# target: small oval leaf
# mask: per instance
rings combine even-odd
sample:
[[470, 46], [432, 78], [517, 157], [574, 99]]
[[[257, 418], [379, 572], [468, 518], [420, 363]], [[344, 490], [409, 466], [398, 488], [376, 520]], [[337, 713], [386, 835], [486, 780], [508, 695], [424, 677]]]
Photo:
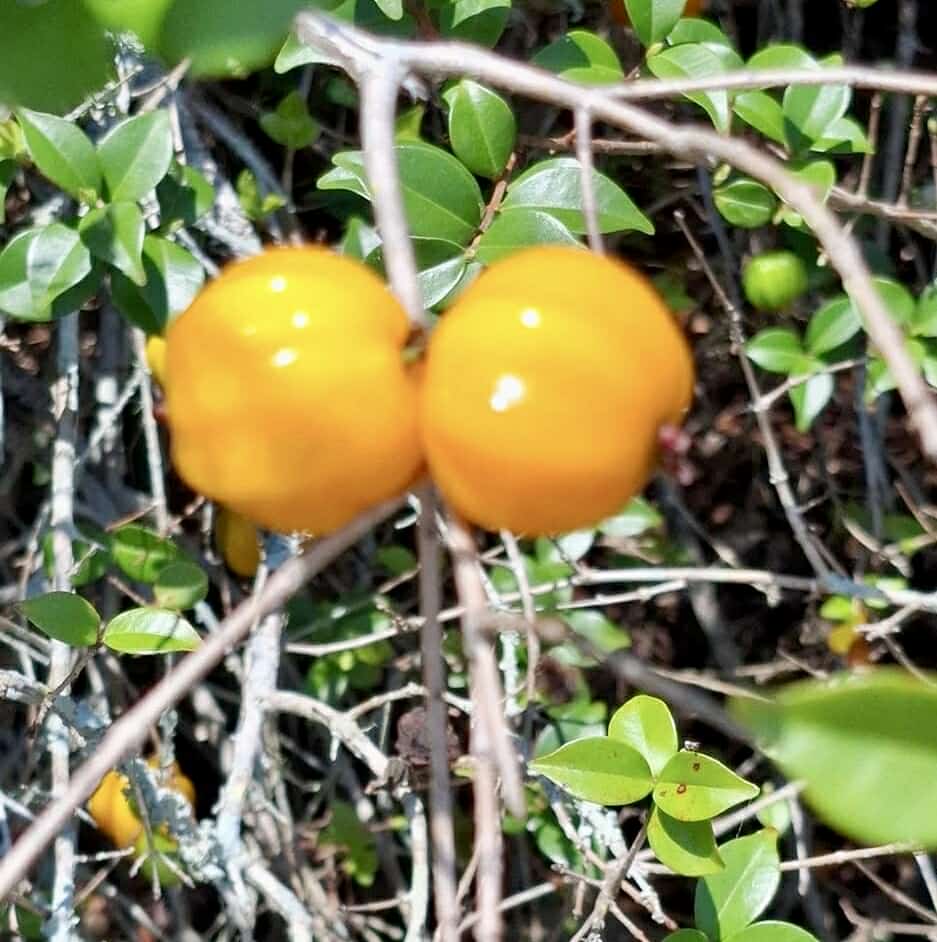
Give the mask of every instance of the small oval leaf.
[[453, 152], [472, 173], [491, 179], [498, 177], [504, 169], [515, 145], [517, 129], [514, 113], [501, 96], [472, 80], [464, 79], [446, 90], [443, 96], [449, 106], [448, 127]]
[[82, 597], [70, 592], [56, 591], [20, 603], [19, 607], [30, 622], [49, 637], [74, 647], [85, 647], [93, 645], [97, 642], [100, 621], [100, 617], [92, 605]]
[[760, 792], [757, 786], [744, 780], [720, 762], [700, 753], [684, 750], [671, 757], [661, 772], [654, 790], [654, 800], [665, 812], [682, 821], [699, 821], [712, 818], [738, 803], [754, 798]]
[[90, 140], [75, 122], [52, 115], [21, 108], [17, 113], [31, 158], [39, 170], [45, 177], [75, 198], [87, 202], [92, 202], [101, 189], [101, 173], [95, 149]]
[[677, 753], [679, 744], [676, 726], [672, 715], [665, 702], [653, 696], [639, 695], [632, 698], [616, 711], [609, 722], [608, 733], [609, 737], [628, 744], [639, 751], [647, 762], [654, 776], [658, 776], [673, 756]]
[[97, 152], [111, 201], [138, 201], [151, 192], [168, 172], [173, 155], [172, 136], [168, 111], [160, 109], [130, 118], [116, 125], [98, 144]]
[[651, 813], [647, 833], [648, 843], [660, 862], [679, 874], [692, 877], [698, 877], [718, 872], [725, 867], [717, 847], [711, 822], [682, 822], [668, 815], [655, 805]]
[[155, 583], [162, 569], [179, 558], [179, 549], [170, 541], [162, 538], [154, 532], [137, 524], [129, 524], [116, 531], [113, 536], [112, 555], [116, 564], [128, 577], [136, 581], [146, 583]]
[[649, 767], [641, 754], [626, 744], [604, 737], [590, 737], [569, 743], [531, 763], [531, 769], [563, 787], [573, 796], [599, 804], [616, 805], [628, 804], [640, 800], [650, 793], [653, 783]]
[[154, 595], [157, 605], [165, 609], [178, 610], [192, 608], [206, 597], [209, 588], [208, 579], [201, 567], [193, 563], [181, 561], [170, 563], [160, 570], [154, 585]]
[[103, 641], [106, 646], [117, 652], [135, 654], [162, 654], [194, 650], [202, 642], [199, 634], [178, 612], [148, 607], [142, 607], [126, 611], [118, 615], [109, 622], [104, 632]]

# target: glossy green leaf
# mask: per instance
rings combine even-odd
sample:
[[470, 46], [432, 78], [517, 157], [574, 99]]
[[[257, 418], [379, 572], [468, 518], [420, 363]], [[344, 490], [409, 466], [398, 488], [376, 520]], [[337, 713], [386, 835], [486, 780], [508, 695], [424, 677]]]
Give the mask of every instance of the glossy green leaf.
[[844, 294], [825, 303], [812, 317], [806, 331], [805, 338], [806, 349], [812, 354], [817, 356], [835, 349], [850, 340], [861, 328], [861, 321], [854, 304]]
[[756, 228], [767, 224], [771, 220], [777, 205], [776, 197], [767, 187], [753, 180], [743, 178], [734, 180], [714, 190], [713, 196], [718, 211], [730, 224], [743, 228]]
[[724, 866], [716, 844], [711, 821], [683, 822], [668, 815], [655, 805], [652, 810], [648, 825], [647, 840], [659, 861], [676, 873], [691, 877], [698, 877], [719, 872]]
[[[587, 609], [576, 609], [563, 613], [563, 618], [574, 633], [587, 641], [601, 653], [606, 655], [630, 647], [631, 641], [629, 633], [611, 620], [602, 611]], [[578, 657], [570, 658], [563, 658], [564, 663], [571, 663], [577, 666], [594, 666], [595, 660], [577, 651]]]
[[851, 89], [847, 86], [817, 86], [791, 85], [784, 93], [782, 105], [788, 142], [794, 149], [806, 147], [823, 138], [831, 126], [845, 115], [851, 99]]
[[[832, 189], [836, 182], [836, 170], [833, 164], [827, 160], [814, 160], [797, 165], [792, 163], [788, 168], [792, 175], [811, 186], [817, 199], [822, 202], [826, 202]], [[779, 220], [795, 228], [804, 229], [805, 225], [800, 215], [786, 205], [778, 215]]]
[[807, 783], [803, 797], [820, 821], [859, 843], [872, 844], [906, 841], [931, 849], [937, 848], [937, 807], [933, 800], [933, 783], [937, 774], [937, 743], [933, 735], [937, 704], [937, 687], [896, 668], [877, 668], [869, 672], [835, 676], [829, 680], [797, 683], [782, 688], [773, 702], [735, 699], [730, 702], [734, 715], [757, 735], [765, 750], [791, 780], [800, 779]]
[[538, 210], [518, 208], [502, 211], [476, 244], [476, 258], [485, 264], [489, 264], [520, 249], [540, 244], [581, 245], [579, 241], [561, 221], [548, 213]]
[[[791, 813], [789, 801], [776, 801], [766, 805], [758, 811], [757, 818], [763, 827], [774, 829], [779, 835], [783, 835], [789, 830], [791, 823]], [[762, 797], [767, 797], [775, 791], [773, 783], [767, 781], [762, 788]], [[854, 600], [843, 600], [850, 603]]]
[[641, 43], [646, 47], [665, 40], [683, 14], [687, 0], [624, 0], [626, 9], [633, 28]]
[[816, 59], [801, 47], [791, 44], [771, 44], [760, 49], [749, 58], [747, 65], [747, 69], [758, 70], [769, 70], [788, 69], [801, 70], [814, 69], [819, 67]]
[[104, 644], [114, 651], [132, 654], [164, 654], [191, 651], [200, 645], [201, 638], [196, 630], [178, 612], [151, 607], [140, 607], [123, 612], [113, 618], [106, 626], [103, 637]]
[[446, 0], [439, 14], [439, 28], [442, 35], [448, 38], [466, 41], [489, 47], [493, 47], [501, 36], [507, 23], [511, 10], [511, 0]]
[[204, 283], [204, 271], [201, 265], [186, 249], [160, 236], [147, 235], [143, 245], [143, 263], [147, 283], [141, 288], [119, 273], [112, 273], [111, 284], [114, 303], [126, 318], [149, 334], [161, 333], [172, 319], [187, 308]]
[[786, 144], [784, 116], [781, 104], [767, 92], [755, 89], [738, 92], [732, 101], [732, 109], [741, 120], [768, 138], [778, 143]]
[[645, 695], [639, 695], [630, 699], [614, 713], [609, 723], [608, 737], [626, 743], [636, 749], [645, 759], [655, 777], [659, 775], [672, 757], [677, 753], [679, 744], [675, 722], [667, 705], [660, 699]]
[[227, 0], [174, 0], [160, 29], [158, 48], [163, 57], [174, 63], [186, 58], [191, 59], [190, 74], [199, 77], [240, 77], [272, 63], [288, 33], [292, 17], [303, 8], [331, 8], [335, 4], [310, 0], [269, 0], [263, 3], [231, 3]]
[[819, 373], [805, 382], [795, 386], [789, 391], [789, 396], [794, 408], [796, 429], [803, 433], [808, 431], [814, 420], [823, 410], [831, 399], [834, 389], [834, 379], [829, 373]]
[[155, 42], [167, 11], [173, 0], [84, 0], [85, 5], [95, 18], [110, 30], [117, 33], [126, 32], [133, 32], [146, 47], [151, 47]]
[[76, 123], [56, 116], [21, 108], [17, 113], [31, 159], [42, 174], [70, 195], [85, 202], [92, 202], [101, 189], [102, 177], [97, 155], [93, 144]]
[[[510, 184], [503, 205], [504, 210], [521, 208], [539, 210], [557, 218], [574, 234], [583, 234], [586, 230], [582, 209], [582, 170], [576, 158], [555, 158], [539, 162], [528, 169]], [[654, 232], [653, 224], [635, 205], [627, 194], [611, 178], [593, 170], [593, 185], [600, 231], [604, 233], [633, 230], [649, 234]]]
[[816, 938], [804, 929], [789, 923], [778, 921], [763, 921], [749, 926], [732, 937], [731, 942], [819, 942]]
[[606, 41], [592, 32], [585, 30], [572, 30], [547, 46], [533, 57], [532, 64], [553, 72], [569, 80], [594, 85], [615, 83], [624, 80], [624, 74], [616, 52]]
[[191, 608], [207, 596], [209, 585], [207, 576], [200, 566], [186, 561], [169, 563], [160, 569], [153, 587], [155, 601], [159, 607], [176, 611]]
[[653, 784], [650, 770], [642, 756], [629, 746], [606, 737], [591, 737], [566, 744], [554, 752], [540, 758], [531, 764], [532, 771], [544, 776], [567, 790], [573, 796], [600, 804], [619, 805], [635, 802], [649, 794]]
[[448, 128], [452, 149], [457, 158], [475, 174], [492, 179], [501, 174], [514, 148], [517, 132], [516, 121], [512, 110], [500, 95], [469, 79], [465, 79], [447, 88], [443, 95], [449, 109]]
[[347, 221], [345, 234], [339, 248], [341, 253], [360, 260], [364, 260], [374, 252], [381, 244], [380, 236], [375, 228], [367, 224], [357, 217], [352, 217]]
[[663, 518], [656, 508], [644, 498], [637, 497], [632, 499], [620, 513], [601, 522], [598, 528], [600, 532], [609, 537], [624, 539], [633, 538], [658, 527], [662, 524]]
[[97, 282], [90, 255], [76, 231], [59, 222], [46, 226], [25, 230], [9, 241], [0, 256], [0, 313], [22, 320], [43, 321], [75, 311], [93, 292]]
[[173, 154], [172, 135], [168, 111], [161, 109], [130, 118], [116, 125], [97, 145], [97, 154], [111, 201], [138, 201], [150, 193], [164, 177], [170, 168]]
[[146, 583], [155, 583], [161, 571], [168, 565], [178, 560], [180, 553], [175, 544], [152, 531], [137, 524], [129, 524], [120, 528], [113, 534], [112, 555], [115, 562], [125, 575], [136, 581]]
[[[723, 75], [727, 70], [720, 56], [705, 44], [691, 43], [667, 48], [647, 58], [647, 66], [654, 76], [663, 79], [695, 79]], [[731, 118], [728, 93], [722, 89], [713, 91], [688, 93], [685, 97], [705, 110], [718, 130], [725, 132], [729, 129]]]
[[311, 117], [305, 98], [295, 89], [282, 98], [274, 111], [265, 112], [260, 119], [261, 128], [274, 141], [289, 149], [296, 150], [306, 147], [313, 143], [320, 133], [320, 125]]
[[706, 19], [695, 17], [682, 17], [673, 29], [667, 36], [666, 40], [669, 45], [678, 45], [686, 43], [711, 43], [720, 44], [731, 48], [733, 44], [726, 34], [714, 23]]
[[912, 336], [937, 337], [937, 282], [934, 282], [924, 289], [918, 299], [910, 320]]
[[145, 285], [147, 278], [142, 258], [145, 229], [143, 216], [136, 203], [124, 202], [115, 202], [92, 210], [80, 221], [79, 230], [82, 241], [93, 256], [113, 266], [138, 286]]
[[[407, 141], [395, 147], [408, 222], [413, 237], [447, 240], [464, 246], [471, 240], [481, 219], [483, 204], [480, 190], [474, 177], [455, 157], [439, 148], [421, 142]], [[349, 190], [369, 199], [369, 191], [361, 152], [341, 152], [332, 157], [335, 168], [319, 178], [318, 188]]]
[[668, 935], [664, 938], [664, 942], [708, 942], [707, 938], [705, 934], [695, 929], [681, 929]]
[[211, 210], [215, 196], [213, 186], [201, 172], [191, 165], [174, 162], [167, 173], [156, 187], [156, 194], [160, 210], [160, 228], [164, 231], [173, 231], [181, 226], [192, 225]]
[[670, 758], [657, 777], [657, 783], [654, 788], [654, 801], [666, 813], [682, 821], [700, 821], [709, 819], [744, 801], [754, 798], [759, 792], [758, 787], [735, 774], [732, 770], [716, 760], [697, 752], [682, 750]]
[[338, 61], [333, 57], [301, 42], [295, 32], [291, 29], [277, 55], [274, 64], [274, 71], [279, 74], [283, 74], [294, 69], [310, 64], [318, 64], [339, 65]]
[[861, 125], [856, 121], [848, 116], [844, 116], [829, 125], [821, 137], [813, 142], [811, 149], [818, 152], [841, 153], [873, 153], [874, 149]]
[[82, 597], [70, 592], [56, 591], [24, 601], [18, 607], [32, 624], [49, 637], [74, 647], [86, 647], [96, 644], [100, 623], [100, 617], [92, 605]]
[[465, 272], [468, 262], [464, 255], [459, 255], [436, 264], [419, 272], [417, 278], [421, 292], [424, 306], [428, 309], [432, 308], [444, 301], [460, 282]]
[[89, 95], [103, 87], [113, 76], [114, 47], [100, 24], [91, 16], [80, 0], [47, 0], [41, 3], [4, 0], [0, 5], [0, 105], [21, 106], [62, 114], [77, 106]]
[[[78, 588], [91, 583], [104, 576], [110, 568], [110, 538], [105, 532], [86, 522], [78, 522], [75, 527], [81, 538], [73, 539], [71, 543], [73, 562], [70, 578], [71, 585]], [[51, 578], [54, 571], [54, 536], [52, 531], [47, 531], [42, 541], [43, 564], [47, 577]]]
[[777, 849], [777, 833], [770, 829], [764, 829], [751, 835], [730, 841], [719, 848], [726, 869], [715, 874], [704, 876], [696, 885], [694, 908], [696, 925], [714, 942], [731, 939], [752, 922], [766, 909], [774, 896], [780, 881], [779, 860]]
[[787, 328], [769, 328], [759, 332], [747, 342], [745, 350], [749, 358], [763, 369], [773, 372], [786, 374], [797, 373], [804, 361], [804, 350], [800, 339], [794, 331]]

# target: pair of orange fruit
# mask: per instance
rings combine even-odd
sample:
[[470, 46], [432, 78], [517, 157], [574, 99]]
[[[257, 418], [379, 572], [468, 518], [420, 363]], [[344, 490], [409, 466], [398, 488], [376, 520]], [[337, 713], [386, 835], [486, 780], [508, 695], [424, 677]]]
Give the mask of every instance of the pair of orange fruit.
[[331, 532], [370, 507], [406, 491], [427, 469], [444, 497], [467, 521], [491, 529], [507, 529], [526, 535], [554, 534], [593, 524], [619, 510], [645, 484], [657, 461], [659, 429], [679, 422], [692, 397], [693, 371], [689, 349], [668, 308], [647, 280], [624, 263], [575, 248], [539, 247], [523, 250], [488, 267], [442, 316], [417, 360], [407, 346], [412, 332], [406, 314], [382, 280], [364, 264], [321, 247], [276, 248], [228, 266], [169, 327], [166, 338], [165, 384], [174, 464], [191, 487], [263, 526], [280, 531]]

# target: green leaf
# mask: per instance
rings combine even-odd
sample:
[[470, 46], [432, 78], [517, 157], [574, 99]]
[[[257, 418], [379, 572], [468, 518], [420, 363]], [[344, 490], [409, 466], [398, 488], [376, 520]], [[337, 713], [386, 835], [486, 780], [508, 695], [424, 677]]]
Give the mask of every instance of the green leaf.
[[258, 221], [287, 205], [284, 197], [277, 193], [262, 193], [256, 178], [252, 172], [245, 168], [238, 175], [235, 185], [239, 203], [246, 216], [253, 221]]
[[573, 796], [600, 804], [613, 805], [629, 804], [645, 797], [651, 791], [653, 784], [649, 768], [641, 755], [629, 746], [606, 737], [592, 737], [569, 743], [530, 764], [531, 769], [566, 789]]
[[746, 343], [746, 352], [749, 358], [763, 369], [773, 372], [786, 374], [797, 373], [804, 360], [804, 351], [800, 338], [793, 330], [786, 328], [769, 328], [759, 332]]
[[726, 34], [715, 24], [708, 20], [695, 17], [685, 17], [680, 19], [671, 32], [667, 35], [666, 40], [669, 45], [678, 45], [688, 43], [712, 43], [719, 44], [732, 48], [733, 44]]
[[[563, 613], [563, 618], [575, 634], [584, 638], [604, 654], [608, 654], [631, 647], [631, 640], [628, 632], [613, 622], [601, 611], [586, 609], [577, 609]], [[593, 666], [595, 661], [591, 658], [580, 655], [575, 661], [580, 666]]]
[[479, 261], [487, 265], [522, 248], [543, 244], [582, 245], [579, 241], [560, 220], [544, 211], [518, 208], [502, 211], [476, 244], [476, 256]]
[[147, 235], [143, 244], [143, 264], [146, 280], [144, 287], [139, 287], [118, 272], [112, 273], [111, 284], [114, 303], [125, 317], [148, 334], [161, 334], [172, 319], [186, 309], [199, 291], [204, 281], [204, 271], [200, 263], [184, 248], [160, 236]]
[[836, 153], [859, 153], [864, 154], [873, 153], [874, 149], [861, 125], [850, 117], [843, 117], [829, 124], [822, 137], [814, 141], [811, 147], [813, 151]]
[[173, 154], [172, 136], [168, 111], [161, 109], [130, 118], [116, 125], [98, 144], [97, 152], [111, 201], [138, 201], [150, 193], [165, 176], [169, 170]]
[[466, 41], [489, 47], [493, 47], [501, 36], [507, 23], [511, 8], [511, 0], [447, 0], [440, 11], [439, 20], [440, 32], [444, 37]]
[[824, 304], [813, 316], [808, 325], [805, 337], [806, 348], [812, 355], [817, 356], [835, 349], [850, 340], [861, 328], [861, 320], [855, 307], [847, 296], [841, 295]]
[[[76, 588], [89, 584], [104, 576], [110, 567], [110, 538], [105, 532], [86, 522], [77, 522], [76, 529], [83, 539], [72, 539], [71, 544], [74, 563], [70, 576], [70, 583]], [[51, 578], [54, 571], [54, 535], [52, 531], [47, 531], [42, 540], [43, 563], [47, 577]]]
[[158, 606], [175, 611], [192, 608], [207, 596], [209, 586], [207, 576], [199, 565], [183, 561], [169, 563], [159, 570], [154, 586], [154, 598]]
[[780, 881], [779, 860], [777, 849], [777, 833], [770, 829], [764, 829], [751, 835], [730, 841], [719, 848], [726, 868], [721, 872], [703, 877], [696, 885], [694, 909], [696, 925], [714, 942], [731, 939], [759, 916], [771, 902]]
[[456, 287], [464, 275], [468, 262], [465, 256], [460, 254], [419, 271], [417, 278], [421, 291], [425, 308], [430, 309], [444, 301]]
[[[582, 174], [579, 162], [574, 158], [556, 158], [538, 162], [510, 183], [502, 209], [536, 209], [554, 216], [575, 234], [585, 234], [586, 228], [582, 207]], [[654, 225], [635, 205], [627, 194], [606, 175], [593, 170], [593, 185], [600, 231], [604, 233], [633, 230], [653, 235]]]
[[173, 0], [159, 34], [158, 51], [173, 64], [187, 57], [191, 60], [190, 75], [197, 77], [241, 77], [272, 63], [288, 33], [293, 16], [303, 8], [331, 8], [335, 4], [305, 0], [269, 0], [263, 3], [232, 3], [228, 0]]
[[475, 174], [492, 179], [498, 177], [504, 169], [515, 145], [517, 129], [513, 111], [499, 95], [471, 80], [465, 79], [448, 87], [443, 96], [449, 108], [448, 127], [452, 149], [457, 158]]
[[910, 320], [912, 336], [925, 337], [937, 337], [937, 282], [933, 282], [924, 289], [918, 299]]
[[403, 4], [402, 0], [373, 0], [384, 15], [392, 20], [398, 20], [402, 18], [403, 14]]
[[763, 741], [766, 754], [791, 778], [805, 781], [804, 799], [822, 822], [859, 843], [872, 844], [907, 841], [931, 850], [937, 847], [937, 807], [933, 800], [933, 783], [937, 774], [937, 743], [933, 735], [937, 704], [937, 688], [895, 668], [876, 668], [867, 673], [835, 676], [829, 680], [798, 683], [782, 688], [774, 701], [731, 700], [732, 713]]
[[675, 26], [683, 14], [687, 0], [624, 0], [627, 12], [636, 35], [643, 45], [647, 47], [664, 40]]
[[[791, 815], [790, 806], [787, 801], [775, 801], [774, 803], [766, 805], [757, 813], [757, 818], [763, 827], [773, 828], [780, 836], [787, 832], [791, 824]], [[767, 781], [762, 788], [762, 796], [766, 797], [775, 791], [773, 783]]]
[[731, 942], [819, 942], [816, 938], [805, 930], [792, 924], [779, 921], [763, 921], [750, 926], [733, 936]]
[[104, 630], [103, 643], [116, 652], [135, 654], [161, 654], [191, 651], [200, 645], [201, 638], [196, 630], [177, 612], [151, 607], [140, 607], [123, 612], [112, 619]]
[[668, 814], [682, 821], [699, 821], [709, 819], [737, 804], [755, 797], [759, 791], [757, 786], [741, 778], [730, 769], [716, 760], [697, 752], [681, 750], [669, 760], [659, 774], [653, 793], [655, 803]]
[[695, 929], [681, 929], [666, 936], [663, 942], [709, 942], [705, 934]]
[[100, 617], [92, 605], [82, 597], [70, 592], [56, 591], [20, 603], [19, 607], [28, 620], [48, 637], [74, 647], [86, 647], [96, 644], [100, 622]]
[[130, 578], [136, 581], [150, 584], [155, 583], [162, 569], [179, 559], [180, 553], [175, 544], [152, 531], [137, 524], [129, 524], [120, 528], [113, 534], [112, 555], [117, 566]]
[[784, 114], [780, 103], [765, 91], [754, 89], [738, 93], [734, 98], [732, 104], [733, 111], [740, 119], [768, 138], [782, 144], [786, 144]]
[[88, 203], [93, 202], [101, 188], [102, 178], [97, 155], [91, 141], [74, 122], [52, 115], [21, 108], [17, 113], [31, 158], [40, 172], [48, 179], [75, 198]]
[[338, 65], [338, 60], [301, 42], [294, 30], [290, 31], [281, 47], [274, 63], [274, 69], [276, 73], [283, 74], [291, 70], [309, 64], [319, 64]]
[[421, 130], [426, 111], [426, 106], [420, 103], [398, 113], [395, 122], [395, 137], [396, 141], [415, 140], [421, 140]]
[[418, 570], [418, 562], [412, 551], [403, 546], [395, 545], [378, 548], [376, 555], [378, 563], [396, 577]]
[[59, 223], [26, 230], [9, 241], [0, 256], [0, 312], [21, 320], [44, 321], [77, 310], [93, 291], [97, 284], [90, 254], [75, 230]]
[[713, 194], [715, 203], [719, 212], [730, 224], [744, 228], [754, 228], [765, 225], [771, 220], [777, 205], [777, 201], [772, 191], [756, 181], [746, 178], [740, 178], [732, 181], [716, 189]]
[[101, 25], [90, 16], [81, 0], [47, 0], [41, 3], [4, 1], [0, 5], [0, 105], [22, 106], [61, 114], [77, 106], [89, 95], [104, 86], [113, 75], [114, 48]]
[[[455, 157], [439, 148], [421, 142], [407, 141], [395, 147], [408, 222], [413, 237], [446, 240], [465, 246], [471, 240], [480, 221], [483, 205], [481, 193], [475, 178]], [[361, 152], [341, 152], [332, 157], [336, 168], [318, 179], [319, 189], [340, 189], [349, 190], [369, 199], [370, 195]]]
[[80, 222], [79, 231], [82, 241], [93, 256], [115, 267], [138, 286], [146, 284], [147, 278], [142, 259], [145, 225], [142, 213], [135, 203], [125, 202], [113, 202], [103, 207], [91, 210]]
[[630, 699], [613, 714], [608, 726], [608, 737], [626, 743], [634, 748], [645, 758], [654, 777], [659, 776], [672, 757], [677, 753], [678, 745], [677, 729], [671, 712], [663, 701], [651, 696], [639, 695]]
[[315, 141], [321, 130], [319, 124], [314, 120], [309, 112], [305, 98], [295, 89], [282, 98], [274, 111], [264, 113], [260, 119], [261, 128], [274, 141], [289, 149], [296, 150], [307, 147]]
[[[794, 176], [807, 183], [813, 187], [816, 198], [825, 203], [836, 181], [836, 171], [834, 165], [828, 160], [815, 160], [798, 165], [789, 165], [788, 169]], [[789, 225], [796, 228], [805, 228], [802, 217], [787, 206], [783, 210], [779, 215], [780, 220]]]
[[[851, 99], [851, 89], [847, 86], [799, 86], [791, 85], [784, 93], [782, 104], [785, 121], [786, 138], [793, 149], [802, 149], [823, 138], [829, 127], [845, 115]], [[814, 68], [822, 68], [817, 63]]]
[[694, 822], [683, 822], [669, 816], [654, 805], [648, 824], [647, 839], [658, 860], [676, 873], [686, 876], [698, 877], [719, 872], [724, 866], [715, 841], [712, 824], [708, 821]]
[[535, 65], [553, 72], [569, 80], [592, 85], [610, 84], [623, 81], [624, 75], [618, 56], [610, 45], [594, 33], [586, 30], [573, 30], [547, 46], [535, 55], [530, 62]]
[[168, 8], [174, 0], [84, 0], [86, 6], [100, 23], [115, 33], [133, 32], [147, 49], [154, 44]]
[[805, 382], [793, 387], [789, 392], [789, 397], [794, 408], [796, 429], [802, 433], [807, 432], [815, 419], [824, 409], [832, 396], [834, 388], [834, 379], [829, 373], [821, 373], [812, 377]]
[[341, 870], [361, 886], [371, 886], [378, 871], [378, 859], [376, 839], [374, 835], [365, 823], [361, 821], [355, 808], [345, 802], [333, 801], [330, 806], [331, 819], [329, 823], [320, 833], [318, 842], [321, 847], [335, 846], [342, 849]]
[[341, 253], [363, 261], [371, 255], [381, 244], [380, 238], [375, 228], [366, 224], [359, 217], [352, 217], [347, 221], [345, 234], [339, 248]]
[[664, 520], [655, 507], [644, 498], [637, 497], [632, 499], [620, 513], [613, 517], [608, 518], [599, 524], [598, 530], [608, 537], [624, 539], [636, 537], [641, 535], [649, 530], [659, 528]]
[[174, 162], [167, 173], [156, 187], [156, 194], [160, 209], [160, 228], [164, 231], [173, 231], [181, 226], [192, 225], [211, 210], [215, 196], [213, 186], [201, 172], [190, 165]]
[[751, 56], [747, 64], [747, 68], [753, 70], [772, 70], [783, 69], [806, 70], [819, 68], [817, 60], [802, 48], [791, 44], [772, 44], [764, 47]]
[[[663, 79], [692, 79], [723, 75], [728, 71], [720, 56], [707, 45], [699, 43], [691, 43], [665, 49], [647, 58], [647, 66], [655, 77]], [[705, 110], [718, 130], [725, 132], [729, 130], [731, 119], [728, 93], [722, 89], [706, 92], [694, 92], [684, 95], [687, 99], [694, 102]]]

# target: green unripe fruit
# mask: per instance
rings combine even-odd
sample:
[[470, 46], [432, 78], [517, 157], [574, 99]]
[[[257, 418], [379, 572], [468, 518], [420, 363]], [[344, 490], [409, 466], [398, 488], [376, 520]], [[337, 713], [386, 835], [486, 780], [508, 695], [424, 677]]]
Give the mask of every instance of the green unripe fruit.
[[768, 311], [783, 309], [807, 291], [808, 285], [807, 269], [799, 256], [789, 251], [779, 250], [761, 254], [751, 259], [745, 266], [743, 272], [743, 285], [746, 298], [756, 309]]
[[176, 871], [166, 863], [162, 855], [173, 858], [176, 862], [177, 856], [178, 844], [176, 840], [161, 831], [155, 831], [152, 836], [152, 844], [147, 839], [146, 834], [141, 832], [134, 846], [135, 858], [146, 857], [145, 861], [140, 869], [140, 873], [151, 882], [155, 871], [159, 884], [164, 889], [179, 885], [181, 881]]

